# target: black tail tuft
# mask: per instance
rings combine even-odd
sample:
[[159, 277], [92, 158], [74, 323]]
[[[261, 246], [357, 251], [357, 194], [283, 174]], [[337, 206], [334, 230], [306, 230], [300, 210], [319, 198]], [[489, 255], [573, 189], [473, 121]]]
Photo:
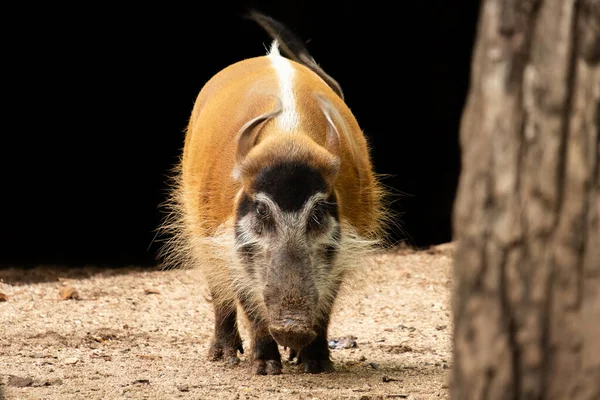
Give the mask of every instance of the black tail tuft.
[[343, 100], [344, 95], [339, 83], [325, 72], [318, 64], [310, 54], [304, 44], [296, 34], [283, 24], [268, 16], [254, 10], [251, 10], [248, 17], [258, 24], [274, 39], [278, 41], [279, 47], [283, 52], [287, 56], [291, 59], [304, 65], [310, 69], [322, 78]]

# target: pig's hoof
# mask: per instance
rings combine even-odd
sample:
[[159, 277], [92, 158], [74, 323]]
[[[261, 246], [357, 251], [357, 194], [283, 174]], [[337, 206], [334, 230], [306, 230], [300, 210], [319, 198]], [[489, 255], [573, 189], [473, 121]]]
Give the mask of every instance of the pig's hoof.
[[235, 365], [239, 364], [240, 360], [237, 355], [238, 351], [243, 354], [243, 348], [241, 344], [237, 346], [225, 345], [218, 343], [213, 343], [209, 350], [209, 360], [212, 361], [226, 360], [230, 365]]
[[282, 365], [280, 361], [274, 360], [254, 360], [254, 370], [256, 375], [278, 375], [282, 373]]
[[304, 371], [307, 373], [317, 374], [320, 373], [329, 373], [334, 371], [335, 369], [331, 360], [327, 359], [312, 359], [308, 360], [303, 360], [304, 367]]

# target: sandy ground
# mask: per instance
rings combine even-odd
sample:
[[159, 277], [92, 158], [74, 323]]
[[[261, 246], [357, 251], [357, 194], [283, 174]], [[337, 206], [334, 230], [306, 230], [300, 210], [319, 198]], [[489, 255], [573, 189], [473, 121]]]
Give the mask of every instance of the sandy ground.
[[[354, 347], [331, 349], [336, 371], [330, 374], [313, 375], [302, 373], [299, 367], [284, 362], [283, 374], [276, 376], [255, 376], [250, 374], [247, 352], [238, 366], [229, 366], [221, 362], [208, 362], [206, 356], [213, 325], [211, 305], [204, 298], [197, 276], [188, 271], [170, 272], [137, 268], [119, 269], [41, 267], [27, 270], [13, 269], [0, 270], [0, 398], [15, 399], [361, 399], [449, 399], [447, 383], [451, 359], [451, 327], [450, 304], [452, 245], [443, 245], [424, 251], [399, 250], [375, 256], [370, 264], [370, 279], [365, 281], [361, 291], [342, 299], [333, 316], [330, 331], [330, 345], [356, 342]], [[70, 288], [75, 288], [78, 299], [60, 299], [69, 296]], [[242, 326], [242, 338], [248, 348], [248, 333]]]

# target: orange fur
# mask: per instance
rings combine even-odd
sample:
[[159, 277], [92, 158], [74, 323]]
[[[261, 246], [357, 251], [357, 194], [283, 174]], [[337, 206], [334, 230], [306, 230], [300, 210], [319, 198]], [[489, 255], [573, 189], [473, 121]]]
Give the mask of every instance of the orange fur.
[[[211, 235], [219, 226], [228, 223], [234, 215], [236, 196], [241, 190], [247, 190], [258, 169], [275, 160], [299, 158], [320, 169], [330, 178], [338, 201], [341, 218], [349, 223], [360, 237], [371, 238], [380, 234], [384, 218], [382, 208], [382, 189], [372, 171], [368, 144], [353, 114], [340, 97], [319, 77], [305, 66], [289, 60], [295, 71], [293, 88], [300, 124], [295, 132], [281, 132], [275, 122], [276, 117], [263, 123], [255, 146], [248, 154], [242, 166], [243, 178], [241, 182], [234, 179], [232, 172], [236, 165], [236, 136], [243, 125], [252, 118], [275, 109], [279, 90], [277, 77], [267, 55], [241, 61], [226, 68], [209, 80], [199, 93], [189, 122], [182, 161], [181, 178], [182, 203], [187, 222], [197, 236]], [[338, 175], [333, 174], [334, 156], [325, 150], [327, 137], [327, 120], [314, 97], [318, 92], [339, 112], [340, 152], [340, 167]]]

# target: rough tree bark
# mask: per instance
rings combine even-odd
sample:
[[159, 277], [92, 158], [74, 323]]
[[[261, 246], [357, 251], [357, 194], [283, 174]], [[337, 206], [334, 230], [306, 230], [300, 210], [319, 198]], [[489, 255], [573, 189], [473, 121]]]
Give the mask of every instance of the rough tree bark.
[[458, 400], [481, 399], [600, 399], [600, 175], [599, 171], [600, 81], [600, 0], [483, 0], [472, 64], [470, 95], [464, 110], [461, 129], [462, 169], [454, 212], [454, 235], [458, 242], [455, 264], [455, 286], [453, 296], [454, 326], [454, 360], [451, 383], [451, 397]]

